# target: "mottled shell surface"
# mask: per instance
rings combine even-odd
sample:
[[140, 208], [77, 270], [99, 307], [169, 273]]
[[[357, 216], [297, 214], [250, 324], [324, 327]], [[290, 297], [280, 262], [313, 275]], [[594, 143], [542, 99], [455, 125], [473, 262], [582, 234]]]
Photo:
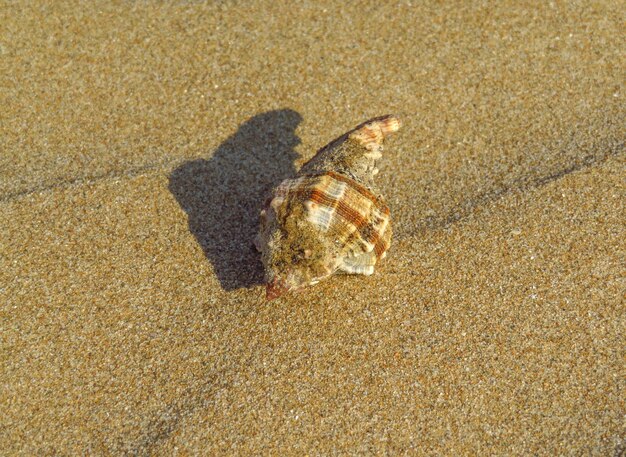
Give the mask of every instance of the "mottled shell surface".
[[266, 274], [268, 300], [274, 298], [289, 290], [316, 283], [336, 272], [371, 275], [377, 262], [385, 256], [390, 244], [392, 234], [389, 208], [374, 189], [373, 177], [377, 174], [376, 161], [382, 156], [382, 141], [386, 134], [396, 131], [400, 125], [399, 120], [391, 115], [368, 121], [324, 147], [304, 166], [295, 178], [285, 180], [275, 189], [261, 212], [260, 232], [256, 240], [257, 247], [261, 252]]

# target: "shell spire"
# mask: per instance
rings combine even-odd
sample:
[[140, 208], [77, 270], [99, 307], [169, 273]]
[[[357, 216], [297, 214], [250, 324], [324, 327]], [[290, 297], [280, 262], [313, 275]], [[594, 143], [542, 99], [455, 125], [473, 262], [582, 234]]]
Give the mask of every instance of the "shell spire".
[[373, 188], [374, 177], [379, 171], [376, 165], [378, 160], [382, 158], [383, 142], [386, 137], [400, 129], [401, 123], [398, 117], [391, 115], [385, 115], [367, 121], [341, 136], [319, 150], [314, 157], [303, 166], [298, 174], [320, 172], [332, 170], [345, 174], [363, 184]]
[[368, 150], [373, 150], [382, 146], [383, 141], [386, 136], [399, 130], [401, 126], [400, 120], [396, 116], [390, 115], [386, 115], [371, 120], [358, 127], [349, 134], [349, 138], [353, 139], [361, 144]]
[[390, 245], [392, 231], [389, 208], [375, 190], [374, 178], [378, 172], [377, 161], [381, 158], [384, 138], [401, 127], [398, 117], [387, 115], [366, 121], [320, 149], [302, 168], [295, 178], [284, 180], [274, 191], [261, 212], [260, 231], [255, 243], [262, 255], [267, 285], [266, 297], [271, 300], [291, 290], [314, 284], [336, 272], [371, 275], [378, 261], [384, 258]]

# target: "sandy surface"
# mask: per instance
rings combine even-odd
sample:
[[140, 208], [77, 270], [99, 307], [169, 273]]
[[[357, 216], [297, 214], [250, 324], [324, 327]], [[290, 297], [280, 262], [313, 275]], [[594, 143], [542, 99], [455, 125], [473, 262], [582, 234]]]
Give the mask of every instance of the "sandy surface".
[[[44, 3], [6, 2], [0, 9], [0, 405], [0, 447], [6, 455], [149, 454], [239, 454], [617, 455], [626, 447], [626, 305], [626, 203], [624, 2], [466, 3], [381, 2], [358, 8], [336, 4], [295, 6], [273, 1], [200, 5]], [[338, 277], [267, 305], [263, 300], [262, 272], [251, 242], [265, 191], [291, 174], [322, 145], [367, 118], [390, 112], [401, 116], [405, 127], [388, 143], [379, 181], [394, 216], [395, 238], [388, 258], [373, 277]]]

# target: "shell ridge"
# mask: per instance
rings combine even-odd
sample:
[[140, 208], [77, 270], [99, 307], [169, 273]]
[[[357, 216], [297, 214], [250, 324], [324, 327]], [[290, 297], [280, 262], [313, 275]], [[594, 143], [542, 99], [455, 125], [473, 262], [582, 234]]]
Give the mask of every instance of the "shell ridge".
[[[338, 240], [344, 246], [341, 252], [346, 255], [350, 252], [373, 252], [378, 245], [380, 252], [382, 246], [379, 241], [388, 224], [388, 208], [371, 192], [359, 184], [336, 173], [328, 173], [326, 182], [322, 179], [317, 187], [313, 187], [307, 197], [308, 201], [309, 221], [325, 231], [331, 231], [338, 236]], [[331, 230], [332, 226], [336, 226], [335, 230]], [[338, 181], [342, 186], [337, 185]], [[344, 232], [346, 236], [341, 236]]]

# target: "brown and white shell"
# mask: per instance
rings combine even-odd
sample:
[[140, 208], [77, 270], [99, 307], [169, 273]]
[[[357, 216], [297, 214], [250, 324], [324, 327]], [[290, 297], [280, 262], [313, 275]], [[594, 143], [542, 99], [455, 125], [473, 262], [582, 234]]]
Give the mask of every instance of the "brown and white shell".
[[303, 167], [295, 178], [285, 180], [276, 187], [261, 212], [260, 231], [255, 242], [262, 255], [267, 284], [267, 299], [273, 299], [287, 291], [314, 284], [336, 272], [371, 275], [377, 262], [385, 256], [391, 241], [390, 211], [381, 196], [375, 191], [374, 177], [378, 172], [375, 162], [382, 157], [382, 143], [385, 136], [400, 129], [400, 120], [394, 116], [389, 115], [367, 121], [324, 147]]

